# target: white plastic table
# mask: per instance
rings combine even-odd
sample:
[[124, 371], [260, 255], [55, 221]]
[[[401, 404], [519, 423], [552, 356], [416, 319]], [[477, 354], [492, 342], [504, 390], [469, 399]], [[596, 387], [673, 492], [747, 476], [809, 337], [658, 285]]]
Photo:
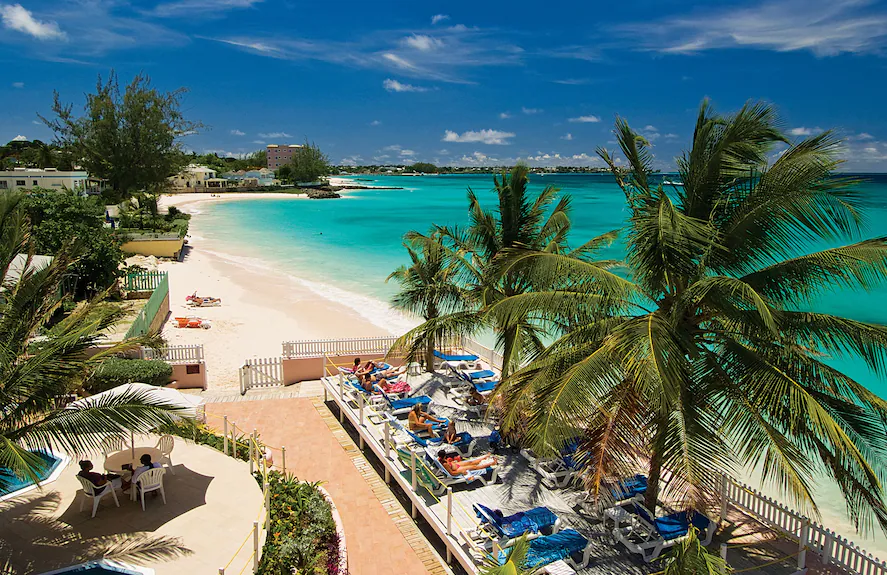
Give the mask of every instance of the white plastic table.
[[559, 560], [545, 566], [539, 573], [546, 573], [549, 575], [575, 575], [576, 571], [563, 560]]
[[161, 455], [159, 449], [152, 447], [137, 447], [133, 450], [129, 448], [108, 454], [105, 460], [104, 465], [105, 470], [119, 474], [123, 473], [123, 465], [127, 464], [131, 464], [134, 469], [141, 465], [140, 459], [143, 454], [149, 454], [154, 462], [158, 462]]

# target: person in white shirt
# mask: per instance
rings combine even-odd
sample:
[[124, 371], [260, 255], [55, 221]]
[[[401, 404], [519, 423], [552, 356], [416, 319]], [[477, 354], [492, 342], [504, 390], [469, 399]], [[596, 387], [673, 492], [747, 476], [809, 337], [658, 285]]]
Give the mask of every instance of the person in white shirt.
[[134, 486], [137, 480], [141, 474], [153, 468], [157, 468], [161, 466], [161, 464], [152, 462], [151, 455], [146, 453], [140, 457], [140, 462], [142, 465], [135, 469], [132, 477], [131, 482]]

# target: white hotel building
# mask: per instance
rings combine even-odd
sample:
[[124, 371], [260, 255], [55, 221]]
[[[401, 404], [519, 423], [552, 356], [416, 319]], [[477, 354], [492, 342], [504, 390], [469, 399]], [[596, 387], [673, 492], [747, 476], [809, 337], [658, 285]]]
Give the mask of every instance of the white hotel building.
[[90, 186], [88, 173], [84, 171], [60, 171], [54, 168], [39, 169], [35, 168], [16, 168], [11, 171], [0, 171], [0, 190], [9, 190], [16, 189], [27, 190], [35, 188], [39, 188], [59, 190], [65, 189], [85, 192]]

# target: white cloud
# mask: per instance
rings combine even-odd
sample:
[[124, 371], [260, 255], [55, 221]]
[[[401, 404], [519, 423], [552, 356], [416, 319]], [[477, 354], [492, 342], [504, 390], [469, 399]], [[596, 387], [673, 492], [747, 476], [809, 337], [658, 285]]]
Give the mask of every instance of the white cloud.
[[508, 112], [503, 112], [499, 114], [499, 118], [502, 119], [508, 119], [512, 117]]
[[694, 53], [713, 49], [752, 47], [784, 52], [807, 50], [820, 57], [837, 55], [843, 53], [878, 53], [887, 40], [887, 16], [868, 9], [871, 2], [864, 0], [767, 0], [753, 5], [715, 10], [702, 15], [682, 16], [655, 22], [645, 22], [623, 26], [622, 31], [635, 42], [641, 30], [648, 49], [668, 53]]
[[38, 120], [32, 120], [32, 124], [40, 126], [45, 126], [45, 125], [42, 121]]
[[205, 17], [215, 15], [221, 16], [224, 11], [235, 9], [249, 8], [256, 4], [260, 3], [264, 0], [178, 0], [159, 4], [151, 11], [151, 14], [162, 17], [173, 17], [198, 13]]
[[443, 21], [451, 19], [449, 15], [441, 14], [437, 14], [431, 17], [431, 25], [435, 25]]
[[245, 133], [237, 129], [232, 129], [231, 131], [230, 129], [230, 134], [236, 136], [242, 136], [246, 135]]
[[29, 35], [40, 40], [64, 40], [67, 36], [59, 27], [57, 23], [53, 21], [42, 21], [35, 19], [32, 13], [19, 4], [13, 4], [9, 5], [0, 5], [0, 17], [5, 28], [18, 31]]
[[13, 88], [20, 89], [24, 88], [25, 85], [24, 82], [14, 82], [11, 84]]
[[427, 35], [415, 34], [405, 38], [403, 43], [407, 46], [423, 52], [431, 51], [443, 47], [444, 43], [438, 39]]
[[411, 157], [415, 156], [416, 152], [412, 150], [408, 149], [401, 149], [399, 153], [399, 154], [402, 158], [405, 157]]
[[447, 149], [441, 149], [436, 152], [439, 155], [449, 155], [451, 152]]
[[260, 133], [257, 135], [261, 138], [273, 139], [282, 138], [289, 138], [293, 137], [289, 134], [284, 132], [273, 132], [269, 133]]
[[508, 141], [516, 135], [514, 133], [488, 129], [476, 131], [467, 131], [460, 134], [450, 130], [445, 130], [445, 135], [442, 141], [464, 143], [482, 143], [492, 145], [506, 145], [511, 143]]
[[425, 92], [429, 90], [427, 88], [399, 82], [399, 81], [392, 79], [387, 79], [383, 81], [383, 88], [390, 92]]
[[386, 146], [381, 150], [388, 151], [397, 151], [399, 152], [402, 148], [402, 146], [395, 144], [393, 145]]
[[382, 162], [385, 160], [390, 159], [390, 155], [384, 154], [382, 155], [378, 155], [373, 157], [373, 160], [378, 162]]
[[251, 142], [254, 144], [263, 145], [267, 144], [266, 143], [266, 141], [262, 140], [255, 140]]
[[863, 132], [863, 133], [858, 134], [855, 138], [858, 140], [871, 140], [875, 137], [868, 133]]
[[553, 83], [564, 85], [586, 85], [590, 83], [590, 80], [581, 78], [569, 78], [565, 79], [553, 80]]
[[501, 160], [488, 156], [480, 151], [476, 151], [469, 155], [465, 155], [457, 160], [457, 164], [465, 165], [484, 166], [492, 165], [499, 162]]
[[522, 107], [522, 113], [529, 115], [533, 115], [538, 114], [543, 112], [543, 109]]
[[593, 115], [586, 115], [582, 116], [570, 118], [567, 120], [572, 123], [595, 123], [600, 122], [600, 117]]
[[569, 141], [573, 140], [573, 137], [571, 133], [568, 133], [563, 136], [560, 138], [564, 140]]
[[789, 130], [789, 134], [793, 136], [808, 136], [820, 133], [824, 130], [818, 127], [811, 128], [805, 127], [796, 127]]
[[382, 122], [379, 120], [372, 120], [374, 121], [370, 122], [370, 126], [378, 126], [382, 125]]
[[669, 140], [677, 139], [680, 137], [676, 134], [672, 133], [667, 133], [662, 137]]

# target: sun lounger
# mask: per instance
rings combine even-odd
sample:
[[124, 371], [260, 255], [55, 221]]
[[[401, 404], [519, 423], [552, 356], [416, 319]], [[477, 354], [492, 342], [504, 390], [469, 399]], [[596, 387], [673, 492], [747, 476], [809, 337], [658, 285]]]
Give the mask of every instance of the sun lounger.
[[[427, 489], [432, 494], [439, 495], [446, 491], [446, 487], [426, 466], [423, 462], [421, 453], [416, 453], [416, 468], [417, 482]], [[405, 449], [397, 448], [396, 451], [398, 458], [405, 467], [411, 473], [413, 453]], [[411, 475], [407, 478], [412, 481]]]
[[477, 502], [472, 506], [480, 522], [479, 530], [483, 529], [499, 540], [499, 546], [504, 548], [511, 544], [513, 539], [525, 534], [530, 539], [543, 535], [556, 533], [560, 528], [561, 521], [556, 514], [546, 507], [537, 507], [526, 511], [504, 516], [501, 511], [491, 509]]
[[387, 411], [394, 415], [402, 415], [406, 414], [417, 404], [428, 406], [432, 404], [432, 399], [426, 395], [416, 396], [397, 399], [378, 388], [387, 405]]
[[491, 370], [481, 370], [479, 371], [461, 371], [460, 373], [466, 381], [473, 384], [477, 382], [491, 381], [492, 379], [497, 377], [495, 372]]
[[434, 349], [434, 357], [438, 359], [434, 362], [436, 369], [445, 366], [455, 371], [461, 369], [475, 369], [479, 357], [472, 354], [465, 354], [461, 355], [453, 354], [446, 354]]
[[692, 525], [699, 530], [699, 541], [704, 546], [709, 545], [716, 530], [716, 523], [697, 511], [688, 512], [682, 511], [660, 517], [656, 517], [644, 506], [639, 502], [635, 502], [632, 507], [637, 515], [635, 526], [626, 528], [617, 528], [613, 530], [613, 537], [624, 545], [630, 552], [639, 554], [646, 563], [657, 559], [663, 551], [672, 547], [688, 536]]
[[532, 467], [542, 476], [543, 482], [551, 485], [553, 489], [566, 487], [581, 471], [581, 465], [577, 462], [575, 457], [578, 446], [578, 440], [573, 440], [562, 449], [559, 457], [553, 458], [540, 458], [527, 448], [520, 451], [530, 462]]
[[423, 434], [412, 431], [405, 427], [394, 416], [389, 416], [389, 422], [394, 429], [410, 438], [412, 442], [423, 448], [435, 446], [444, 446], [456, 448], [463, 456], [468, 457], [472, 455], [473, 451], [476, 446], [477, 440], [467, 432], [460, 433], [460, 440], [455, 443], [445, 443], [442, 436], [434, 437], [427, 437]]
[[633, 499], [646, 492], [648, 485], [647, 477], [643, 475], [637, 474], [632, 477], [623, 479], [610, 488], [610, 493], [614, 501], [619, 502]]
[[444, 361], [453, 362], [465, 361], [472, 362], [476, 361], [480, 358], [476, 355], [468, 354], [463, 355], [449, 354], [443, 353], [435, 349], [433, 352], [434, 356]]
[[[583, 569], [589, 564], [591, 550], [591, 546], [588, 540], [576, 531], [572, 529], [565, 529], [554, 534], [535, 538], [529, 542], [529, 548], [524, 563], [524, 567], [530, 569], [539, 568], [559, 560], [563, 560], [569, 563], [574, 569]], [[507, 559], [508, 548], [499, 552], [497, 559], [500, 565], [504, 565]]]
[[[425, 461], [434, 472], [436, 477], [447, 487], [459, 484], [468, 484], [477, 482], [483, 485], [496, 482], [498, 478], [497, 470], [495, 465], [486, 469], [468, 471], [466, 474], [454, 475], [447, 471], [437, 457], [437, 449], [432, 447], [427, 447], [425, 450]], [[491, 472], [490, 478], [485, 477]]]

